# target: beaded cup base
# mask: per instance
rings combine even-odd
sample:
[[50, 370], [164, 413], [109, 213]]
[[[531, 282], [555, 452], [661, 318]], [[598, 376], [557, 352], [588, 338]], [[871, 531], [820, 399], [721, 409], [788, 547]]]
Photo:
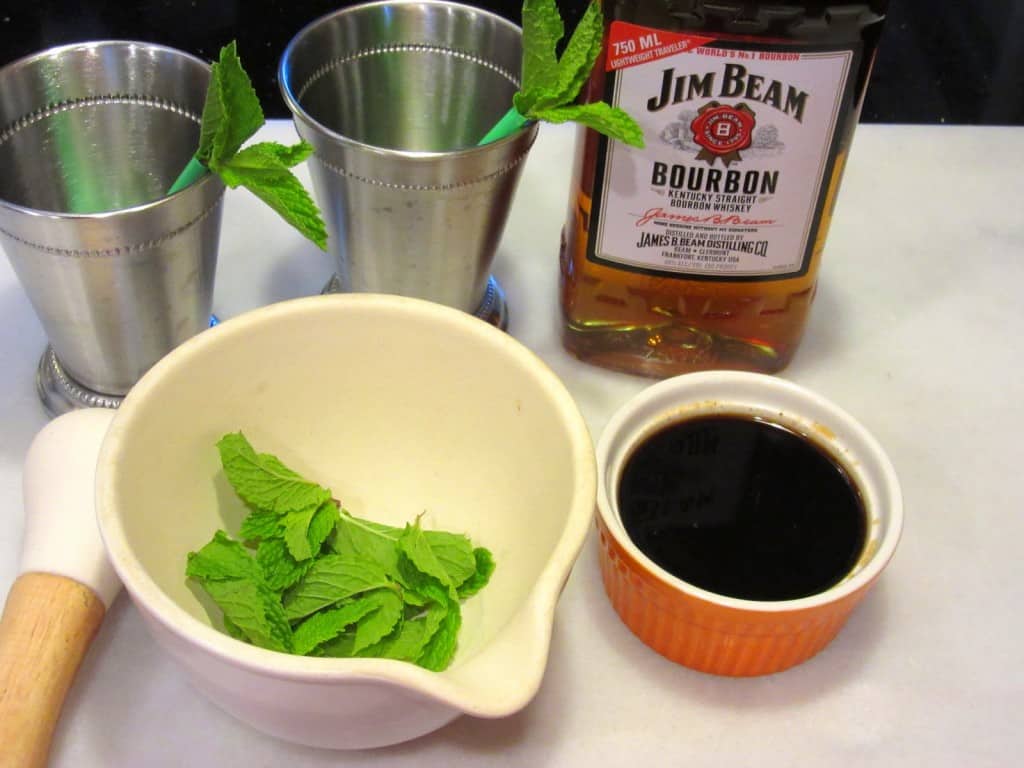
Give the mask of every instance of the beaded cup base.
[[[495, 278], [491, 275], [487, 282], [483, 299], [478, 307], [472, 314], [504, 331], [507, 331], [509, 319], [507, 303], [504, 292]], [[332, 274], [322, 290], [321, 294], [343, 293], [340, 281], [336, 274]]]
[[36, 378], [37, 393], [45, 409], [54, 417], [70, 411], [83, 408], [108, 408], [115, 409], [121, 405], [122, 397], [95, 392], [82, 385], [70, 377], [62, 367], [51, 347], [48, 346], [40, 360]]

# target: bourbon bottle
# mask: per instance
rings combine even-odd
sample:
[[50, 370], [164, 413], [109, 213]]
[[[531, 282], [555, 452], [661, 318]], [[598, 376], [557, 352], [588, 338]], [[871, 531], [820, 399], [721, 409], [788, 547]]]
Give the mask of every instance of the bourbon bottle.
[[582, 127], [578, 135], [568, 218], [562, 234], [560, 267], [564, 346], [580, 359], [608, 368], [657, 377], [710, 368], [730, 368], [775, 372], [788, 365], [804, 331], [845, 160], [858, 119], [888, 2], [745, 2], [725, 0], [605, 0], [606, 44], [581, 98], [604, 101], [627, 110], [643, 127], [646, 147], [638, 150]]

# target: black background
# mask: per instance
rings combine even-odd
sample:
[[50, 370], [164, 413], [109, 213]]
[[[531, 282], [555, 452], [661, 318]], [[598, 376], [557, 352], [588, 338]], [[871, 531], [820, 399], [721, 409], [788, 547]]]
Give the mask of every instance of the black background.
[[[982, 124], [1024, 124], [1024, 0], [893, 0], [861, 119], [866, 122]], [[61, 0], [0, 0], [0, 65], [58, 43], [115, 38], [140, 40], [173, 46], [211, 60], [224, 43], [237, 38], [242, 59], [269, 117], [288, 116], [278, 90], [276, 76], [277, 60], [290, 38], [307, 22], [350, 3], [340, 0], [97, 0], [82, 3]], [[499, 12], [518, 23], [521, 0], [466, 0]], [[585, 0], [558, 0], [570, 29]]]

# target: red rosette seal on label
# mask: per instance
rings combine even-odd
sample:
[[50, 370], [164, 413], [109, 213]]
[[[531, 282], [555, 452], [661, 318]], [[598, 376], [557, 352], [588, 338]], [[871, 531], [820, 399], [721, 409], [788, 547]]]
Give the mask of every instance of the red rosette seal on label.
[[700, 109], [697, 117], [690, 124], [694, 142], [703, 148], [696, 157], [713, 165], [716, 159], [720, 158], [725, 166], [742, 159], [739, 152], [751, 146], [756, 120], [755, 114], [744, 102], [732, 107], [712, 101]]

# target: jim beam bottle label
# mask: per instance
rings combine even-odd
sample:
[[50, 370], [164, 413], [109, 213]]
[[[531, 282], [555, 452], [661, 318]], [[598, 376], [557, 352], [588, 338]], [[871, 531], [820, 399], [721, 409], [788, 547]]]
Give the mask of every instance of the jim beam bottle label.
[[651, 274], [713, 280], [769, 280], [799, 276], [806, 272], [836, 151], [836, 129], [859, 51], [854, 46], [841, 49], [761, 43], [670, 32], [617, 21], [611, 24], [606, 56], [608, 100], [633, 115], [643, 128], [647, 147], [642, 150], [605, 139], [599, 154], [588, 260]]

